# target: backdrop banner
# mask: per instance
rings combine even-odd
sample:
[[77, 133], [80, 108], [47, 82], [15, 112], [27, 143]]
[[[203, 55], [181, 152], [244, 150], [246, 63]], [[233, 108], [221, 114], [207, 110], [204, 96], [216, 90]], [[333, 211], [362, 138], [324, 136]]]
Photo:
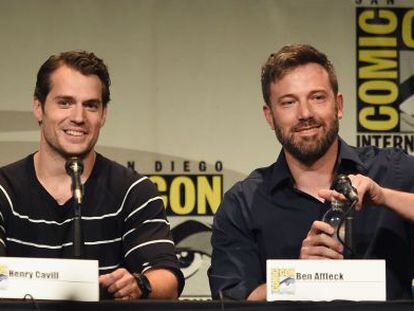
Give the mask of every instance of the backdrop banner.
[[414, 0], [399, 1], [383, 0], [175, 0], [98, 0], [82, 1], [28, 0], [24, 1], [0, 0], [0, 36], [3, 47], [0, 51], [0, 90], [2, 97], [0, 108], [0, 164], [4, 165], [37, 151], [40, 132], [30, 110], [37, 70], [51, 54], [74, 49], [93, 51], [108, 64], [112, 82], [108, 118], [99, 138], [98, 152], [151, 178], [163, 197], [177, 249], [177, 254], [187, 282], [182, 298], [210, 298], [207, 275], [211, 254], [210, 240], [212, 220], [224, 193], [236, 182], [244, 178], [254, 169], [274, 162], [281, 148], [262, 115], [263, 102], [260, 83], [260, 68], [270, 54], [289, 43], [310, 43], [327, 54], [336, 67], [340, 90], [344, 95], [344, 117], [341, 121], [340, 135], [349, 143], [360, 146], [371, 144], [383, 147], [400, 147], [412, 154], [414, 150], [414, 105], [412, 97], [414, 90]]

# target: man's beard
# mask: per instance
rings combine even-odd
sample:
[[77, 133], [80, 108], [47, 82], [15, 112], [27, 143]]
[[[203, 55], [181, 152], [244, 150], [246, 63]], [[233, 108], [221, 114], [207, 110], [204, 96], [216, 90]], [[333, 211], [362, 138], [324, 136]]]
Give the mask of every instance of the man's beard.
[[[295, 142], [293, 134], [290, 133], [286, 134], [282, 133], [281, 129], [277, 125], [274, 119], [276, 137], [284, 148], [295, 158], [304, 164], [308, 166], [312, 165], [314, 163], [324, 155], [337, 138], [339, 130], [339, 121], [337, 116], [335, 115], [334, 119], [329, 122], [327, 132], [320, 138], [306, 137], [302, 138], [299, 142]], [[298, 128], [313, 126], [323, 126], [323, 122], [319, 122], [312, 118], [301, 122], [291, 129], [293, 131]]]

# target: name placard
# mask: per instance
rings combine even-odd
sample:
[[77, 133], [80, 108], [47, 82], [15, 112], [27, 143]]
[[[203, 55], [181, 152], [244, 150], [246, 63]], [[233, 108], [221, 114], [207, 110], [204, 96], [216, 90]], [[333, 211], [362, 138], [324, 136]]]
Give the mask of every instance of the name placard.
[[59, 259], [38, 258], [0, 257], [0, 298], [16, 298], [20, 299], [29, 294], [35, 299], [69, 300], [90, 301], [99, 301], [98, 264], [98, 260]]
[[337, 299], [360, 301], [386, 301], [385, 260], [267, 260], [267, 301], [290, 300], [323, 301], [329, 301]]

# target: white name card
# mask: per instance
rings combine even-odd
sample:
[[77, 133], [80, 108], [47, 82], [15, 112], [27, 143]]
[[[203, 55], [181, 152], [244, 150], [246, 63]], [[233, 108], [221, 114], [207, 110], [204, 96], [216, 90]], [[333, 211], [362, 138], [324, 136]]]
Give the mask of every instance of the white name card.
[[4, 257], [0, 257], [0, 298], [16, 298], [20, 299], [29, 294], [35, 299], [69, 300], [90, 301], [99, 301], [98, 264], [98, 260], [59, 259]]
[[267, 301], [290, 300], [323, 301], [329, 301], [338, 299], [360, 301], [386, 301], [385, 260], [267, 260]]

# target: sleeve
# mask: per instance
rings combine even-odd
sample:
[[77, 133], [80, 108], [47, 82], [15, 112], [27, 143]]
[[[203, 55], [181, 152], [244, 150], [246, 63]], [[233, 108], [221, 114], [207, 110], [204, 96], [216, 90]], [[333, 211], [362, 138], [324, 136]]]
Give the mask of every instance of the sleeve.
[[[4, 211], [3, 213], [1, 206], [0, 208], [0, 256], [6, 256], [6, 232], [5, 228], [6, 228], [5, 224]], [[1, 203], [0, 201], [0, 205], [4, 205]]]
[[124, 254], [126, 266], [129, 271], [141, 273], [151, 268], [162, 268], [170, 270], [176, 275], [179, 285], [179, 292], [180, 294], [184, 286], [184, 278], [179, 266], [175, 251], [175, 247], [170, 230], [170, 224], [167, 219], [163, 202], [156, 189], [155, 185], [146, 177], [141, 177], [136, 183], [128, 195], [126, 202], [125, 212], [123, 242]]
[[409, 155], [402, 150], [398, 149], [394, 149], [392, 154], [386, 161], [391, 162], [393, 178], [392, 181], [395, 184], [391, 187], [401, 191], [406, 191], [414, 193], [414, 157]]
[[212, 298], [217, 299], [221, 296], [232, 299], [243, 300], [258, 286], [265, 282], [265, 273], [261, 264], [260, 254], [253, 231], [249, 228], [250, 218], [245, 202], [242, 198], [242, 192], [236, 194], [234, 188], [225, 195], [216, 215], [215, 215], [212, 228], [212, 239], [211, 239], [213, 250], [212, 255], [211, 266], [208, 273]]
[[6, 207], [8, 203], [7, 201], [8, 195], [5, 186], [5, 181], [4, 183], [2, 172], [0, 172], [0, 256], [6, 256], [6, 218], [7, 214]]

